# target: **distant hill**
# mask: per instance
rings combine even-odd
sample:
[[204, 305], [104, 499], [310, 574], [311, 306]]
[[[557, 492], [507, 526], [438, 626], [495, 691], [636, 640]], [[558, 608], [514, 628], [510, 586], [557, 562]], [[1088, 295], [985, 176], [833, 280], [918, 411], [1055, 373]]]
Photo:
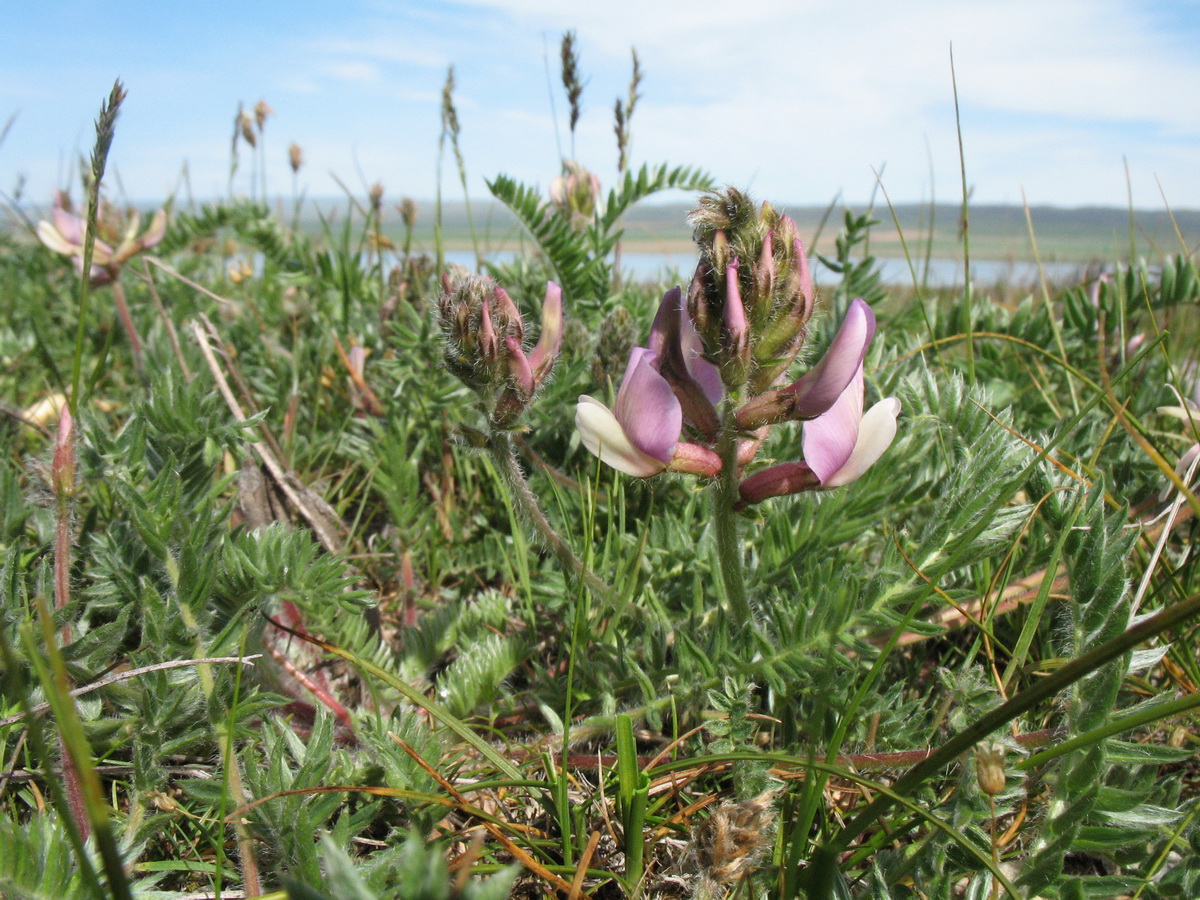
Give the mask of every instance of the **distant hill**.
[[[1131, 238], [1130, 212], [1110, 207], [1069, 208], [1041, 206], [1029, 209], [1039, 254], [1044, 262], [1110, 262], [1129, 259]], [[937, 204], [932, 210], [925, 204], [900, 204], [892, 210], [877, 205], [872, 214], [879, 223], [871, 232], [870, 253], [883, 258], [901, 258], [907, 252], [914, 257], [961, 258], [960, 208], [955, 204]], [[1019, 206], [979, 204], [969, 208], [971, 255], [977, 259], [1031, 261], [1034, 257], [1025, 210]], [[633, 207], [623, 221], [626, 248], [647, 252], [688, 253], [692, 232], [686, 221], [692, 202], [648, 203]], [[1187, 209], [1168, 212], [1160, 210], [1134, 210], [1132, 219], [1136, 255], [1152, 259], [1200, 248], [1200, 210]], [[507, 209], [495, 201], [481, 200], [472, 203], [476, 232], [482, 249], [518, 251], [532, 246], [528, 234]], [[778, 208], [795, 219], [808, 248], [829, 255], [846, 211], [841, 207], [780, 204]], [[298, 225], [311, 236], [319, 237], [324, 227], [340, 228], [350, 206], [344, 197], [306, 199]], [[443, 238], [448, 249], [469, 249], [472, 245], [465, 203], [458, 201], [443, 204]], [[426, 253], [433, 247], [435, 202], [419, 201], [413, 249]], [[384, 198], [383, 231], [398, 247], [403, 239], [403, 224], [393, 198]], [[29, 207], [0, 219], [0, 231], [10, 226], [21, 232], [30, 226], [17, 220], [18, 214], [35, 220], [47, 211]], [[292, 222], [291, 200], [282, 197], [273, 204], [283, 222]], [[865, 206], [850, 206], [852, 213], [865, 212]]]
[[[1129, 257], [1131, 216], [1127, 210], [1107, 207], [1060, 208], [1032, 207], [1029, 212], [1039, 252], [1044, 261], [1110, 261]], [[968, 210], [972, 254], [980, 258], [1024, 260], [1034, 258], [1025, 209], [1017, 206], [977, 205]], [[682, 250], [692, 239], [686, 217], [693, 205], [688, 203], [644, 204], [632, 208], [623, 221], [627, 244], [646, 250]], [[1134, 210], [1133, 221], [1138, 255], [1156, 256], [1181, 252], [1176, 225], [1190, 250], [1200, 247], [1200, 210], [1173, 210], [1174, 219], [1165, 211]], [[491, 249], [516, 249], [529, 243], [527, 234], [507, 209], [493, 201], [471, 204], [480, 241]], [[841, 227], [844, 211], [842, 207], [781, 205], [779, 209], [795, 219], [806, 242], [818, 237], [817, 252], [832, 253], [832, 239]], [[938, 204], [932, 211], [932, 256], [953, 257], [962, 255], [958, 205]], [[893, 208], [911, 255], [924, 256], [930, 222], [929, 206], [904, 203]], [[872, 216], [880, 222], [872, 231], [871, 252], [880, 257], [903, 257], [904, 248], [893, 220], [893, 211], [877, 206]], [[443, 231], [447, 244], [462, 248], [470, 245], [465, 205], [461, 202], [444, 204]], [[418, 203], [418, 217], [414, 237], [421, 244], [432, 242], [434, 203]], [[396, 240], [403, 232], [395, 207], [385, 210], [383, 230]], [[854, 213], [864, 212], [866, 207], [852, 207]]]

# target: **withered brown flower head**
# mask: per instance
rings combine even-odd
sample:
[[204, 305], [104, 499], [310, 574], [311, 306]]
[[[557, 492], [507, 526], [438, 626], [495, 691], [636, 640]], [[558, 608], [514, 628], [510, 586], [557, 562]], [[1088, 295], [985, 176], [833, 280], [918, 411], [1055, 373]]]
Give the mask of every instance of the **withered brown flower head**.
[[242, 137], [252, 148], [256, 148], [257, 144], [257, 137], [254, 125], [255, 120], [253, 116], [243, 108], [240, 108], [237, 119], [237, 124], [240, 129]]
[[397, 207], [406, 228], [411, 230], [415, 224], [417, 213], [417, 203], [410, 197], [403, 197], [401, 202]]
[[256, 104], [254, 108], [254, 117], [257, 128], [261, 133], [265, 122], [268, 117], [275, 114], [275, 110], [265, 101], [260, 99]]
[[770, 829], [775, 819], [774, 792], [769, 792], [753, 799], [735, 803], [727, 802], [720, 805], [709, 818], [697, 825], [693, 831], [693, 843], [697, 858], [705, 876], [718, 884], [727, 885], [735, 882], [758, 866], [771, 843]]

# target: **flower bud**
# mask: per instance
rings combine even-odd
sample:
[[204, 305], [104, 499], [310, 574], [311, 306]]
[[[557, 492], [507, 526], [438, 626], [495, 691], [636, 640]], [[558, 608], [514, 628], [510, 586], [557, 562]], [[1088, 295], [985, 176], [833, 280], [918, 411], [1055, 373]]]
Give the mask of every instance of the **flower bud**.
[[439, 301], [439, 320], [445, 341], [444, 360], [448, 369], [467, 385], [478, 392], [486, 390], [500, 376], [499, 355], [500, 342], [490, 306], [491, 285], [484, 279], [469, 275], [452, 280], [448, 275], [445, 285], [446, 289]]
[[288, 155], [289, 163], [293, 173], [297, 173], [303, 164], [303, 153], [302, 149], [298, 143], [293, 142], [289, 147]]
[[722, 466], [722, 461], [719, 455], [711, 449], [702, 445], [688, 442], [679, 442], [675, 447], [673, 456], [668, 466], [669, 471], [695, 475], [708, 478], [714, 478], [720, 473]]
[[[803, 345], [806, 324], [812, 313], [815, 299], [811, 274], [794, 222], [765, 203], [757, 209], [749, 196], [733, 188], [703, 197], [699, 208], [690, 215], [702, 257], [689, 291], [688, 310], [711, 355], [726, 360], [725, 351], [732, 349], [736, 357], [749, 356], [743, 366], [722, 365], [722, 373], [731, 388], [748, 381], [751, 395], [770, 389], [783, 375]], [[731, 338], [730, 323], [740, 317], [744, 318], [747, 348], [724, 346]], [[743, 309], [725, 309], [735, 293]], [[736, 260], [741, 267], [731, 268]]]
[[520, 343], [524, 338], [524, 323], [520, 312], [508, 293], [501, 287], [495, 285], [494, 292], [495, 303], [493, 307], [495, 311], [497, 323], [506, 334], [511, 331]]
[[976, 776], [981, 791], [991, 797], [1000, 794], [1004, 789], [1006, 781], [1005, 764], [1005, 747], [998, 743], [979, 744], [975, 749]]
[[724, 327], [718, 352], [723, 383], [733, 389], [741, 387], [745, 382], [750, 359], [750, 336], [738, 281], [739, 273], [739, 261], [735, 257], [726, 269], [726, 295], [723, 312]]
[[55, 495], [62, 501], [74, 496], [76, 484], [76, 458], [75, 447], [76, 429], [68, 407], [64, 405], [61, 410], [58, 425], [52, 465], [52, 484]]
[[443, 294], [439, 299], [439, 322], [445, 342], [444, 361], [446, 368], [481, 397], [485, 411], [494, 427], [509, 428], [524, 411], [551, 370], [560, 352], [563, 328], [561, 292], [557, 285], [549, 282], [543, 307], [541, 332], [537, 346], [527, 355], [523, 347], [525, 328], [519, 311], [506, 291], [485, 278], [465, 274], [455, 278], [445, 277]]
[[754, 263], [753, 267], [754, 289], [756, 297], [761, 303], [751, 313], [758, 322], [770, 315], [770, 310], [762, 308], [761, 301], [765, 298], [769, 299], [774, 296], [776, 281], [774, 250], [774, 231], [768, 231], [763, 240], [762, 251], [759, 257]]
[[770, 389], [754, 396], [735, 411], [735, 420], [740, 430], [751, 431], [769, 425], [781, 424], [793, 418], [795, 406], [795, 397], [791, 392], [781, 389]]

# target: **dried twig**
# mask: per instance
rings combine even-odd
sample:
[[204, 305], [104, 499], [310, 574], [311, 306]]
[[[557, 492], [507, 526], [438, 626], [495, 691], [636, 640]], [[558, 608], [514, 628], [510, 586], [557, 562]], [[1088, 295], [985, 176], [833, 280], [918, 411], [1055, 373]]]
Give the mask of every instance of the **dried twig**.
[[[126, 681], [152, 672], [207, 664], [226, 663], [239, 663], [253, 667], [253, 661], [261, 658], [261, 653], [242, 657], [221, 657], [179, 660], [174, 660], [118, 672], [71, 691], [69, 696], [74, 698], [122, 681]], [[25, 711], [0, 720], [0, 728], [19, 722], [28, 715], [35, 715], [50, 709], [50, 703], [41, 703]]]

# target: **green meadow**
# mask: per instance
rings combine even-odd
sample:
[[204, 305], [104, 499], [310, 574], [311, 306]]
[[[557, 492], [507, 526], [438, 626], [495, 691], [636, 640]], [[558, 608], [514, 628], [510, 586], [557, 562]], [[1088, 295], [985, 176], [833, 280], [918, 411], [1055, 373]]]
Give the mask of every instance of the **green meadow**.
[[[321, 200], [262, 194], [248, 148], [224, 198], [125, 210], [104, 175], [124, 96], [118, 85], [99, 112], [95, 146], [69, 197], [9, 207], [0, 249], [0, 898], [361, 900], [935, 898], [1194, 898], [1200, 896], [1200, 572], [1195, 561], [1200, 439], [1198, 212], [940, 205], [796, 206], [722, 187], [721, 173], [626, 157], [637, 94], [616, 115], [620, 179], [604, 186], [566, 159], [560, 180], [527, 186], [460, 154], [452, 80], [443, 95], [443, 198], [409, 206], [383, 189]], [[891, 286], [880, 276], [882, 258], [1079, 263], [1071, 282]], [[635, 250], [683, 258], [681, 288], [629, 276], [619, 260]], [[245, 112], [239, 142], [273, 148], [269, 111]], [[491, 198], [462, 200], [468, 170], [487, 175]], [[579, 78], [569, 35], [562, 48], [568, 105]]]

